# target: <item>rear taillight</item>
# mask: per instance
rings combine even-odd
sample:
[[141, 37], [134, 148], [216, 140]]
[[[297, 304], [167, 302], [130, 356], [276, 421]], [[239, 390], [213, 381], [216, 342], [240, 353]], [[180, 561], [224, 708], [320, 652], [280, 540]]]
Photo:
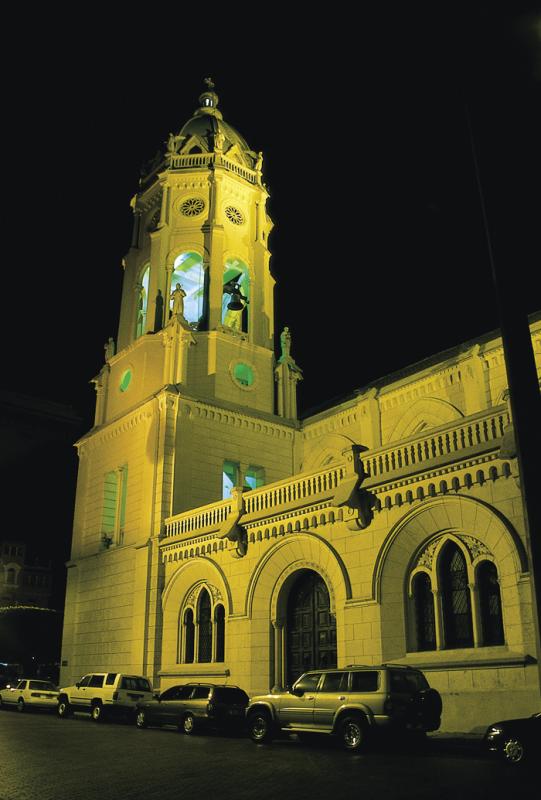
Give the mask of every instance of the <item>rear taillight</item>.
[[211, 702], [210, 701], [207, 705], [207, 713], [211, 714], [212, 713], [213, 713], [215, 707], [213, 703]]
[[394, 705], [391, 699], [387, 698], [385, 701], [384, 706], [384, 713], [388, 715], [392, 713], [394, 709]]
[[117, 701], [118, 699], [119, 694], [118, 691], [115, 691], [112, 696], [113, 701]]

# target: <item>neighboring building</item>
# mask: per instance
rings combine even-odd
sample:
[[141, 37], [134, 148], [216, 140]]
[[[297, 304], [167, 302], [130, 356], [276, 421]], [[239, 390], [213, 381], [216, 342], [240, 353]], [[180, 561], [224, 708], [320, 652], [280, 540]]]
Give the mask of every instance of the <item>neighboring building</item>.
[[27, 604], [63, 609], [65, 585], [65, 564], [69, 551], [69, 536], [72, 520], [75, 490], [73, 441], [84, 429], [82, 420], [71, 406], [15, 391], [1, 390], [0, 395], [0, 484], [3, 490], [2, 527], [0, 534], [0, 604]]
[[49, 607], [52, 591], [52, 566], [50, 561], [44, 563], [40, 561], [39, 557], [32, 556], [28, 551], [27, 545], [20, 541], [0, 541], [0, 606], [26, 605], [37, 606], [44, 608]]
[[[95, 427], [77, 443], [80, 461], [71, 559], [69, 563], [61, 683], [70, 683], [90, 669], [144, 673], [162, 687], [189, 680], [230, 680], [252, 693], [288, 683], [309, 667], [390, 661], [421, 666], [444, 699], [443, 730], [468, 730], [498, 718], [532, 713], [539, 699], [527, 548], [506, 395], [506, 378], [501, 341], [495, 334], [449, 351], [362, 389], [340, 404], [299, 422], [296, 414], [296, 383], [303, 377], [291, 354], [288, 329], [282, 333], [280, 358], [275, 362], [273, 347], [273, 279], [269, 269], [267, 192], [261, 178], [262, 160], [222, 118], [211, 85], [194, 116], [169, 142], [166, 156], [145, 179], [132, 203], [136, 222], [132, 246], [126, 258], [118, 346], [108, 343], [105, 365], [96, 379], [97, 401]], [[531, 324], [536, 356], [540, 358], [541, 322]]]

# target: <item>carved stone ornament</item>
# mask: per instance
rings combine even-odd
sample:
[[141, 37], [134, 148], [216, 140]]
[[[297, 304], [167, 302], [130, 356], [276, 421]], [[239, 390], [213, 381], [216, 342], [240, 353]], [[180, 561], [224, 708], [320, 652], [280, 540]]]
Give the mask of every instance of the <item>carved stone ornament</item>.
[[208, 583], [198, 584], [189, 594], [186, 602], [188, 606], [196, 607], [197, 600], [200, 593], [203, 589], [207, 589], [211, 595], [214, 604], [224, 601], [222, 595], [219, 589], [213, 585]]
[[435, 540], [428, 545], [421, 553], [418, 558], [416, 567], [424, 567], [430, 570], [432, 569], [433, 562], [434, 552], [439, 543], [439, 540]]
[[459, 538], [466, 546], [470, 554], [472, 561], [476, 559], [480, 556], [488, 555], [492, 555], [489, 549], [485, 546], [483, 542], [472, 536], [466, 535], [460, 535]]

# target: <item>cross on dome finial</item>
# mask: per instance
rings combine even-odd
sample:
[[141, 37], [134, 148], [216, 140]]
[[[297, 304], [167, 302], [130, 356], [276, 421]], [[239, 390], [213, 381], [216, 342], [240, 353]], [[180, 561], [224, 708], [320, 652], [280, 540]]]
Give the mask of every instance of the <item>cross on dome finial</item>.
[[204, 78], [206, 88], [200, 96], [199, 98], [200, 108], [209, 113], [220, 113], [216, 111], [219, 99], [215, 91], [215, 85], [213, 81], [210, 77]]

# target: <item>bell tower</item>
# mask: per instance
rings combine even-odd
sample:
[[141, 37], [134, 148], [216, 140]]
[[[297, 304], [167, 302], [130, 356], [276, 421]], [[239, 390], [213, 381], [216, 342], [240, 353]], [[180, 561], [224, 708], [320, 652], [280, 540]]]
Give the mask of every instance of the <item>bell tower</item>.
[[170, 133], [165, 154], [150, 165], [132, 202], [134, 221], [132, 244], [124, 262], [123, 293], [116, 354], [110, 345], [106, 354], [106, 367], [96, 380], [98, 395], [97, 425], [168, 385], [175, 385], [184, 394], [204, 400], [227, 403], [274, 415], [274, 280], [270, 272], [268, 240], [273, 224], [266, 211], [267, 190], [262, 181], [263, 154], [252, 151], [241, 135], [223, 119], [213, 82], [206, 78], [206, 88], [199, 98], [199, 107], [178, 133]]

